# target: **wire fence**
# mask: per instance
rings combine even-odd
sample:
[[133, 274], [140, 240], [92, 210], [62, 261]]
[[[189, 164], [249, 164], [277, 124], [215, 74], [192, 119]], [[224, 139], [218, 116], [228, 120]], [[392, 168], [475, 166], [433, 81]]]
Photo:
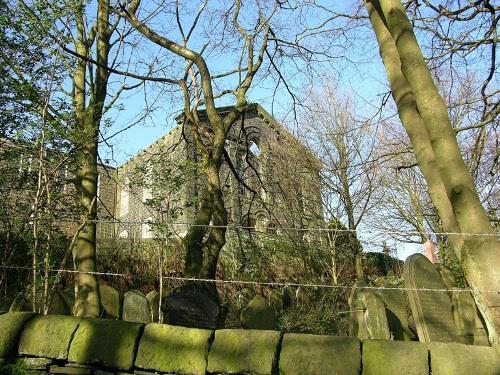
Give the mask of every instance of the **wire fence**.
[[[173, 276], [160, 276], [165, 280], [173, 280], [187, 282], [244, 285], [276, 287], [291, 287], [336, 289], [350, 290], [354, 287], [351, 285], [337, 285], [306, 283], [300, 283], [285, 281], [280, 282], [270, 281], [229, 280]], [[369, 286], [367, 285], [359, 288], [371, 290], [389, 290], [412, 291], [439, 292], [473, 292], [489, 294], [500, 294], [500, 290], [480, 290], [468, 288], [417, 288], [399, 287]], [[127, 278], [135, 276], [129, 274], [106, 272], [97, 272], [62, 269], [42, 269], [36, 271], [43, 272], [77, 274], [85, 274], [97, 276], [125, 277]], [[17, 266], [5, 265], [0, 265], [0, 269], [21, 270], [31, 271], [36, 270], [32, 267]]]

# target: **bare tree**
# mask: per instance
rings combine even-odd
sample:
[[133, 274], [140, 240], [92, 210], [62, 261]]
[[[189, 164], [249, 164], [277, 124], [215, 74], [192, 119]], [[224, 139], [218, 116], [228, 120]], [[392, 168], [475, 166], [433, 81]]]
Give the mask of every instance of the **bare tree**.
[[[263, 61], [269, 34], [269, 20], [278, 5], [271, 7], [266, 15], [265, 9], [250, 10], [246, 15], [253, 16], [252, 21], [242, 18], [243, 7], [240, 1], [236, 1], [235, 5], [224, 11], [222, 20], [225, 32], [238, 36], [240, 40], [238, 45], [240, 58], [237, 67], [219, 75], [219, 79], [231, 75], [237, 75], [236, 88], [214, 92], [218, 85], [217, 76], [212, 73], [207, 63], [206, 49], [210, 42], [200, 47], [190, 47], [192, 40], [200, 19], [206, 12], [207, 2], [202, 3], [192, 22], [187, 26], [181, 22], [183, 5], [178, 2], [173, 6], [172, 15], [176, 21], [181, 39], [177, 42], [166, 35], [162, 35], [147, 24], [147, 20], [140, 20], [138, 13], [139, 1], [133, 1], [127, 7], [122, 6], [121, 13], [133, 27], [152, 42], [177, 58], [186, 68], [179, 78], [171, 78], [170, 83], [178, 86], [184, 96], [184, 125], [188, 126], [197, 151], [200, 156], [203, 173], [203, 183], [199, 206], [192, 226], [190, 227], [184, 240], [186, 252], [185, 265], [185, 276], [214, 279], [219, 253], [224, 244], [228, 219], [223, 199], [220, 172], [224, 157], [224, 150], [227, 135], [234, 123], [247, 106], [247, 93]], [[227, 113], [221, 114], [214, 103], [217, 98], [231, 93], [235, 98], [233, 107]], [[198, 110], [200, 106], [205, 106], [208, 126], [200, 120]], [[210, 288], [215, 292], [213, 283]]]
[[334, 220], [339, 219], [343, 220], [346, 224], [354, 258], [356, 262], [355, 266], [358, 277], [362, 277], [361, 258], [362, 249], [358, 240], [356, 232], [359, 225], [374, 205], [374, 192], [376, 188], [376, 164], [373, 160], [375, 141], [370, 124], [365, 120], [357, 118], [352, 98], [347, 97], [341, 98], [336, 89], [327, 83], [320, 87], [314, 87], [307, 94], [307, 98], [305, 102], [307, 109], [300, 118], [301, 126], [300, 130], [308, 145], [314, 150], [322, 164], [321, 176], [323, 201], [328, 217]]

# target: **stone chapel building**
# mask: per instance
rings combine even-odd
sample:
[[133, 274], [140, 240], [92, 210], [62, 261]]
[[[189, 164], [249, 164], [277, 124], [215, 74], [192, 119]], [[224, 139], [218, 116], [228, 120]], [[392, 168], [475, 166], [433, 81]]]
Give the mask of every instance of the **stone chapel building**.
[[[316, 226], [323, 221], [319, 174], [321, 165], [309, 149], [301, 143], [258, 104], [250, 104], [247, 109], [232, 127], [227, 140], [225, 160], [221, 169], [221, 179], [230, 225], [270, 233], [288, 233], [291, 237], [304, 236], [307, 231], [296, 230]], [[183, 236], [193, 219], [202, 178], [198, 163], [199, 159], [188, 127], [184, 122], [184, 115], [176, 117], [178, 126], [115, 170], [102, 166], [99, 182], [100, 207], [97, 233], [100, 238], [124, 238], [139, 240], [168, 236]], [[206, 111], [199, 110], [200, 121], [206, 119]], [[218, 108], [222, 114], [229, 111], [231, 107]], [[168, 229], [162, 232], [162, 223]]]

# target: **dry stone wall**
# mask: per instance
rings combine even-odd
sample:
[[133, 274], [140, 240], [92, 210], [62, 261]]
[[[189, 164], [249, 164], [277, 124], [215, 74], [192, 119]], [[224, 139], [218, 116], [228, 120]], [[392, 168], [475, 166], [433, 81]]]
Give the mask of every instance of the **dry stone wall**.
[[224, 329], [212, 330], [180, 327], [154, 323], [144, 324], [106, 319], [87, 319], [65, 316], [42, 316], [31, 313], [10, 313], [0, 315], [0, 374], [79, 374], [85, 375], [138, 374], [301, 374], [362, 374], [366, 375], [385, 374], [474, 374], [491, 375], [500, 374], [500, 355], [497, 348], [476, 346], [454, 343], [427, 343], [383, 340], [360, 340], [356, 338], [287, 333], [272, 331]]

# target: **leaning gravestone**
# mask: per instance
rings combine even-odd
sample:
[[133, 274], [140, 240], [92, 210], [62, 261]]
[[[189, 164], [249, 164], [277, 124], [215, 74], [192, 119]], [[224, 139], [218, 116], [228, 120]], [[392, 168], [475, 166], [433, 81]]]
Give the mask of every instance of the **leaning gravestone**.
[[441, 291], [446, 288], [442, 279], [434, 264], [421, 254], [414, 254], [406, 259], [404, 267], [404, 274], [405, 284], [408, 289], [408, 298], [418, 336], [420, 342], [432, 342], [436, 341], [445, 342], [455, 342], [459, 341], [456, 327], [454, 323], [452, 303], [446, 291]]
[[119, 291], [107, 284], [100, 282], [99, 287], [101, 302], [104, 312], [106, 316], [111, 318], [118, 319], [120, 318], [120, 310], [121, 304]]
[[219, 305], [215, 297], [204, 287], [193, 283], [174, 289], [170, 294], [166, 296], [162, 302], [162, 310], [167, 322], [172, 325], [199, 328], [214, 329], [223, 327], [225, 318], [225, 313]]
[[250, 329], [273, 330], [276, 328], [277, 322], [277, 317], [275, 309], [267, 304], [267, 300], [263, 297], [257, 294], [241, 312], [240, 317], [240, 322], [243, 328]]
[[[448, 293], [452, 299], [454, 320], [461, 342], [465, 344], [489, 345], [486, 328], [483, 323], [473, 297], [469, 291], [449, 291]], [[447, 289], [454, 289], [458, 288], [458, 284], [452, 271], [447, 266], [439, 265], [438, 270]]]
[[409, 323], [408, 319], [409, 312], [409, 308], [407, 308], [407, 300], [403, 291], [395, 285], [383, 278], [380, 278], [375, 281], [376, 285], [382, 288], [377, 290], [378, 294], [382, 298], [385, 305], [387, 320], [391, 337], [395, 340], [407, 341], [411, 341], [411, 332], [409, 328]]
[[122, 320], [127, 321], [141, 323], [150, 323], [151, 321], [150, 311], [149, 304], [144, 294], [136, 290], [132, 290], [127, 292], [124, 296], [123, 305], [123, 311]]
[[371, 289], [366, 289], [367, 285], [365, 281], [361, 280], [356, 282], [349, 298], [349, 305], [351, 310], [350, 329], [350, 336], [357, 337], [363, 339], [390, 339], [390, 332], [387, 319], [385, 306], [381, 296], [377, 294], [375, 290]]

